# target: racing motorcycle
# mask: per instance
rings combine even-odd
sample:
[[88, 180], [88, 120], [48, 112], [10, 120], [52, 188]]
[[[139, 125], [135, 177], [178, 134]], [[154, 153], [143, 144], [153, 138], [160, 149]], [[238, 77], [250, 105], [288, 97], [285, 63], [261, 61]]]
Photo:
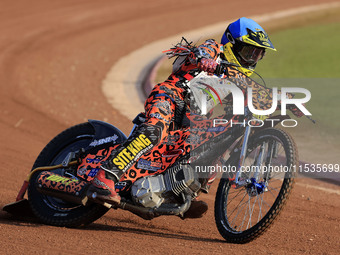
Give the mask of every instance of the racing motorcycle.
[[[125, 141], [129, 138], [113, 125], [101, 121], [93, 120], [70, 127], [51, 140], [41, 152], [34, 164], [17, 197], [17, 202], [5, 206], [3, 210], [14, 213], [27, 205], [41, 222], [51, 225], [73, 227], [89, 224], [104, 215], [110, 208], [127, 210], [147, 220], [164, 215], [172, 215], [183, 217], [194, 199], [202, 192], [207, 192], [211, 180], [212, 172], [219, 172], [220, 179], [215, 200], [215, 222], [220, 233], [227, 242], [245, 243], [253, 240], [265, 232], [277, 217], [284, 206], [293, 187], [295, 170], [298, 165], [298, 151], [293, 139], [286, 131], [275, 127], [279, 122], [264, 122], [265, 116], [256, 116], [250, 112], [246, 101], [244, 105], [244, 115], [232, 115], [230, 103], [221, 110], [223, 118], [208, 118], [200, 114], [193, 114], [190, 130], [172, 130], [158, 157], [141, 161], [140, 165], [146, 173], [138, 178], [123, 175], [115, 187], [121, 198], [121, 202], [115, 206], [96, 200], [96, 193], [89, 193], [89, 186], [99, 169], [100, 162], [107, 160], [113, 147]], [[267, 105], [272, 95], [271, 89], [261, 85], [250, 79], [242, 80], [203, 75], [196, 77], [190, 81], [194, 94], [200, 91], [207, 95], [224, 93], [220, 88], [214, 88], [213, 83], [225, 86], [235, 86], [242, 89], [252, 86], [254, 102], [260, 109]], [[134, 121], [133, 131], [142, 123], [140, 114]], [[84, 158], [93, 167], [81, 168]], [[102, 148], [93, 155], [94, 148]], [[279, 116], [274, 119], [283, 119], [288, 117]], [[27, 190], [28, 199], [23, 199]], [[207, 100], [207, 106], [212, 102]]]

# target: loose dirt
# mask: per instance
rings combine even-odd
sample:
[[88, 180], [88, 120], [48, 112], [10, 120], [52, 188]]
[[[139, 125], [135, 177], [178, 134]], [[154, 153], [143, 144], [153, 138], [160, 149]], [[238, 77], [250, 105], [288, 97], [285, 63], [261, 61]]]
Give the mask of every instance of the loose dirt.
[[[145, 1], [70, 0], [50, 1], [37, 0], [31, 1], [20, 0], [14, 1], [2, 0], [0, 10], [0, 91], [1, 95], [0, 108], [1, 117], [0, 124], [1, 135], [0, 152], [1, 167], [0, 174], [0, 207], [14, 200], [18, 190], [39, 152], [51, 138], [66, 128], [90, 118], [103, 120], [113, 123], [127, 133], [133, 125], [107, 103], [101, 91], [101, 83], [109, 69], [119, 58], [152, 41], [218, 21], [302, 6], [327, 2], [323, 0], [283, 1], [248, 1], [227, 3], [223, 0], [212, 2], [202, 0], [172, 1], [149, 0]], [[295, 253], [318, 253], [337, 254], [338, 248], [340, 199], [338, 193], [332, 193], [312, 187], [325, 185], [329, 188], [339, 189], [320, 182], [302, 179], [297, 182], [302, 184], [296, 186], [286, 208], [271, 229], [263, 236], [250, 244], [238, 245], [225, 243], [217, 232], [213, 216], [213, 205], [216, 183], [209, 195], [201, 196], [211, 205], [208, 214], [199, 220], [183, 220], [173, 217], [161, 217], [149, 222], [123, 211], [111, 211], [95, 223], [81, 229], [70, 229], [42, 225], [33, 221], [15, 219], [4, 212], [0, 212], [0, 254], [21, 253], [58, 254], [64, 253], [75, 254], [93, 253], [110, 254], [114, 253], [123, 254], [150, 253], [161, 254], [185, 253], [190, 254], [213, 253], [227, 253], [242, 254], [257, 251], [276, 254]]]

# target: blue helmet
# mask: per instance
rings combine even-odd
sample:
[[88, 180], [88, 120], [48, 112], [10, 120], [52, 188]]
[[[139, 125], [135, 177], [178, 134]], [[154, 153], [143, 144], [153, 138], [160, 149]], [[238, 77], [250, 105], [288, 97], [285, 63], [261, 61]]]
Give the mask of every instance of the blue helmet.
[[237, 69], [248, 76], [252, 74], [257, 62], [263, 58], [266, 49], [268, 49], [276, 51], [268, 36], [262, 27], [253, 20], [248, 18], [242, 17], [228, 26], [225, 32], [222, 37], [221, 42], [223, 46], [223, 52], [226, 59], [230, 62], [239, 66]]

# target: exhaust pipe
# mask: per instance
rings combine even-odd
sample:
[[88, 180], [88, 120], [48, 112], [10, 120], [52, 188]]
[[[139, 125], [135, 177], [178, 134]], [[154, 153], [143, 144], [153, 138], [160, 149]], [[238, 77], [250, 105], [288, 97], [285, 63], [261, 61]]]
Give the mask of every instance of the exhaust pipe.
[[[79, 180], [59, 175], [48, 171], [44, 171], [38, 175], [35, 185], [37, 190], [41, 193], [46, 195], [55, 197], [71, 203], [79, 204], [84, 206], [88, 204], [89, 199], [94, 202], [100, 203], [109, 208], [113, 206], [107, 203], [96, 200], [92, 193], [88, 191], [90, 184], [84, 181]], [[131, 204], [127, 202], [123, 202], [113, 207], [129, 211], [147, 220], [150, 220], [155, 217], [163, 215], [173, 215], [182, 216], [190, 208], [191, 202], [191, 196], [187, 194], [184, 198], [184, 204], [180, 205], [181, 206], [175, 205], [161, 206], [157, 208], [147, 208]]]
[[190, 195], [186, 195], [185, 198], [184, 204], [177, 206], [171, 205], [173, 206], [161, 206], [157, 208], [147, 208], [131, 204], [127, 202], [121, 202], [117, 207], [131, 212], [144, 219], [149, 220], [162, 215], [172, 215], [183, 216], [186, 211], [190, 208], [191, 202], [192, 197]]
[[87, 182], [67, 177], [56, 174], [48, 171], [44, 171], [38, 175], [35, 185], [37, 190], [41, 193], [47, 195], [62, 199], [69, 202], [82, 205], [86, 205], [88, 201], [88, 198], [86, 194], [89, 185]]

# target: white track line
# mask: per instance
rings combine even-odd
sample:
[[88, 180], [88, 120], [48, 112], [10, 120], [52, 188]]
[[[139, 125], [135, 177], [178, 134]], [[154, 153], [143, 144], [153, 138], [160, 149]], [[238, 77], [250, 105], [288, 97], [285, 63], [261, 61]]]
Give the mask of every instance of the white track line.
[[[201, 37], [206, 38], [223, 32], [230, 21], [225, 21], [198, 29], [180, 33], [174, 36], [159, 40], [145, 46], [121, 58], [110, 70], [102, 84], [102, 90], [108, 101], [112, 106], [122, 114], [131, 120], [140, 112], [144, 110], [143, 106], [145, 98], [142, 89], [142, 82], [154, 64], [159, 59], [161, 51], [169, 48], [177, 43], [183, 35], [190, 41], [196, 41]], [[250, 17], [260, 23], [270, 21], [281, 19], [300, 14], [340, 7], [340, 2], [334, 2], [325, 4], [309, 6], [292, 9]]]

